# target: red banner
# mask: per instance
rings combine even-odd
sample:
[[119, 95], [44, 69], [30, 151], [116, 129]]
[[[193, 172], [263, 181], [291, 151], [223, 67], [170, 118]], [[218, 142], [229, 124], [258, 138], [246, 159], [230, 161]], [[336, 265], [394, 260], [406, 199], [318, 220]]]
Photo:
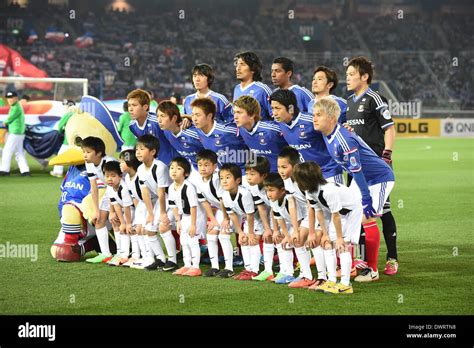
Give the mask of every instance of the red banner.
[[[5, 45], [0, 44], [0, 76], [7, 76], [9, 75], [13, 76], [26, 77], [48, 77], [48, 74], [44, 71], [38, 68], [20, 55], [18, 52], [12, 49]], [[29, 88], [43, 90], [50, 90], [52, 87], [52, 83], [41, 82], [39, 83], [26, 83], [24, 87]]]

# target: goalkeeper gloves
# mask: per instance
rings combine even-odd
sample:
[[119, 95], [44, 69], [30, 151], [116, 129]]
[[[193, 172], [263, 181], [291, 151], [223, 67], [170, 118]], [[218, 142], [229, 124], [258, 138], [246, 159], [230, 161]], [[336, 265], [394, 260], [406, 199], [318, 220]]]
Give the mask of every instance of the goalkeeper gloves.
[[382, 154], [382, 156], [381, 158], [389, 165], [393, 164], [392, 163], [392, 159], [391, 158], [392, 154], [392, 150], [385, 149]]

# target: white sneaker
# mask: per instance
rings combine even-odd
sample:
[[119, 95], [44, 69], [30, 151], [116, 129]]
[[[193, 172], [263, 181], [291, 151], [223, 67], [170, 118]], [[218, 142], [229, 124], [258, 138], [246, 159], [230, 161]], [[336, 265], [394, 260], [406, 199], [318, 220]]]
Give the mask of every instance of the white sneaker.
[[370, 267], [362, 271], [358, 276], [354, 278], [354, 281], [359, 282], [370, 282], [379, 280], [379, 273], [378, 271], [374, 272]]
[[130, 268], [135, 269], [141, 269], [143, 270], [145, 266], [145, 260], [143, 259], [138, 259], [130, 265]]
[[134, 264], [133, 263], [138, 261], [137, 259], [133, 258], [129, 258], [127, 262], [122, 265], [122, 267], [130, 267]]

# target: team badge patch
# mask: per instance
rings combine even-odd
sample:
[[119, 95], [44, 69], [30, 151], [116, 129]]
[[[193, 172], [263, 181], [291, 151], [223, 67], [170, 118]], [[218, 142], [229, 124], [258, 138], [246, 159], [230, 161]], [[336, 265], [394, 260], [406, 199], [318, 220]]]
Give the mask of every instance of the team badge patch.
[[364, 106], [362, 103], [360, 106], [359, 104], [358, 111], [359, 112], [363, 112], [364, 110]]
[[357, 160], [355, 157], [351, 157], [350, 160], [350, 162], [351, 166], [356, 167], [358, 165]]
[[391, 114], [390, 112], [386, 107], [382, 113], [382, 117], [383, 115], [384, 119], [389, 120], [391, 119]]

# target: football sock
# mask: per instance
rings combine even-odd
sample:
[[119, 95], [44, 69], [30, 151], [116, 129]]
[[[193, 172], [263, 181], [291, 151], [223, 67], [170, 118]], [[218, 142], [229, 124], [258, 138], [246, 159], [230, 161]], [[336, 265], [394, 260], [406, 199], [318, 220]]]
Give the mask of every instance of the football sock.
[[328, 280], [334, 282], [338, 281], [337, 280], [336, 261], [336, 254], [335, 249], [331, 249], [327, 250], [324, 250], [325, 261], [328, 272]]
[[150, 254], [153, 255], [164, 263], [166, 260], [165, 255], [160, 242], [156, 234], [155, 234], [151, 236], [149, 234], [147, 237], [148, 245], [150, 250]]
[[199, 241], [199, 236], [194, 236], [196, 237], [188, 237], [190, 250], [191, 252], [191, 259], [192, 267], [195, 268], [199, 268], [200, 260], [200, 255], [201, 253]]
[[117, 251], [117, 255], [121, 249], [121, 236], [119, 231], [114, 231], [114, 237], [116, 245]]
[[165, 244], [168, 256], [168, 260], [173, 261], [171, 262], [177, 263], [176, 248], [176, 243], [174, 237], [171, 232], [171, 230], [161, 234], [161, 236]]
[[180, 242], [183, 254], [183, 258], [184, 266], [188, 268], [192, 267], [192, 258], [191, 249], [189, 243], [189, 237], [186, 233], [182, 233], [180, 237]]
[[219, 234], [218, 238], [220, 242], [224, 256], [225, 262], [225, 269], [233, 271], [233, 249], [232, 244], [230, 239], [231, 235], [229, 234]]
[[277, 251], [279, 262], [279, 273], [281, 273], [286, 274], [287, 270], [285, 269], [286, 265], [284, 261], [284, 256], [285, 258], [283, 251], [281, 244], [281, 243], [279, 244], [275, 244], [275, 247]]
[[144, 235], [137, 235], [138, 245], [139, 243], [140, 254], [142, 258], [146, 257], [147, 253], [147, 249], [145, 237]]
[[98, 240], [101, 253], [107, 256], [110, 256], [111, 254], [109, 247], [109, 237], [107, 227], [101, 227], [103, 228], [96, 229], [96, 235]]
[[283, 256], [285, 267], [285, 274], [288, 275], [293, 275], [294, 273], [294, 262], [293, 248], [287, 250], [282, 247]]
[[251, 271], [251, 256], [250, 247], [241, 245], [242, 255], [245, 270], [250, 271]]
[[397, 250], [397, 241], [396, 224], [395, 220], [391, 211], [384, 213], [381, 218], [384, 237], [387, 249], [387, 261], [389, 258], [394, 259], [398, 259]]
[[340, 254], [341, 276], [341, 280], [340, 282], [344, 285], [348, 286], [350, 283], [350, 275], [351, 271], [352, 261], [351, 253], [349, 252], [344, 252]]
[[323, 247], [319, 246], [313, 249], [312, 249], [315, 260], [318, 273], [318, 279], [323, 279], [327, 280], [326, 270], [326, 266]]
[[272, 269], [274, 253], [274, 244], [272, 243], [264, 243], [263, 246], [264, 263], [265, 271], [271, 273], [273, 273]]
[[259, 273], [259, 268], [261, 256], [261, 252], [260, 245], [258, 244], [256, 245], [248, 246], [250, 255], [250, 269], [252, 272]]
[[211, 267], [215, 269], [219, 269], [218, 254], [218, 244], [217, 239], [218, 241], [218, 235], [214, 235], [208, 234], [207, 237], [207, 242], [208, 252], [211, 264]]
[[138, 239], [138, 235], [135, 234], [130, 236], [131, 241], [132, 253], [132, 258], [136, 259], [135, 260], [139, 258], [140, 254], [140, 249]]
[[303, 247], [299, 247], [295, 248], [296, 255], [300, 265], [301, 272], [304, 278], [311, 280], [313, 279], [313, 278], [310, 266], [310, 255], [308, 251], [304, 245]]
[[363, 225], [365, 231], [366, 237], [365, 235], [366, 246], [367, 264], [374, 272], [377, 271], [378, 257], [380, 241], [380, 234], [376, 220]]
[[121, 234], [120, 237], [120, 249], [121, 257], [124, 258], [128, 258], [130, 251], [130, 235], [126, 234]]

